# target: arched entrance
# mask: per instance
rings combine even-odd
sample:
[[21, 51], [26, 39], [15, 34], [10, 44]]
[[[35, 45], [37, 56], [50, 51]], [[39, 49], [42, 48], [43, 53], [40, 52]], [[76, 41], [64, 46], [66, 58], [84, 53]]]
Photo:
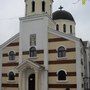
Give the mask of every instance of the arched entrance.
[[28, 90], [35, 90], [35, 74], [30, 74], [30, 76], [28, 78]]

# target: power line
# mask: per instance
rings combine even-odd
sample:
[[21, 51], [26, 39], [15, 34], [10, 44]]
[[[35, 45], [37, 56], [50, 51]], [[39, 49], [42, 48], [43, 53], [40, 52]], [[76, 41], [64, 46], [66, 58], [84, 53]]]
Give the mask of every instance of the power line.
[[9, 18], [0, 18], [0, 20], [10, 20], [19, 19], [21, 17], [13, 17]]

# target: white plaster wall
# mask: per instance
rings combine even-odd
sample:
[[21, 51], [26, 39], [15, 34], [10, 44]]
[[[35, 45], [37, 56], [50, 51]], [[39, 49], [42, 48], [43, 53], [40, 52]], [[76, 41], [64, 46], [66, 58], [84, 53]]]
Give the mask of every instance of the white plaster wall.
[[0, 90], [3, 90], [1, 89], [2, 79], [2, 50], [0, 48]]
[[86, 78], [87, 76], [88, 88], [90, 88], [90, 65], [89, 67], [90, 59], [90, 42], [87, 42], [86, 50], [87, 58], [87, 63], [85, 67], [87, 67], [86, 73], [87, 71], [87, 75]]
[[[42, 49], [44, 50], [44, 65], [46, 70], [42, 76], [44, 77], [43, 84], [42, 86], [43, 90], [48, 90], [48, 71], [47, 73], [48, 67], [48, 25], [49, 27], [48, 23], [49, 25], [49, 20], [47, 19], [50, 19], [46, 16], [41, 17], [35, 16], [37, 17], [31, 17], [33, 18], [27, 17], [29, 18], [24, 18], [20, 19], [20, 52], [21, 53], [24, 51], [28, 51], [30, 47], [30, 34], [36, 34], [36, 47], [37, 51], [39, 48], [39, 50]], [[20, 54], [20, 60], [22, 61], [22, 55]]]
[[48, 28], [55, 30], [56, 25], [56, 21], [55, 23], [54, 21], [49, 19], [48, 24]]
[[30, 46], [30, 34], [36, 34], [36, 48], [39, 49], [44, 49], [44, 42], [46, 41], [44, 41], [46, 37], [47, 31], [47, 26], [46, 19], [44, 18], [36, 18], [38, 19], [33, 18], [35, 19], [21, 20], [20, 29], [20, 37], [21, 49], [22, 51], [26, 51], [29, 50]]
[[81, 45], [80, 41], [77, 41], [76, 44], [76, 70], [77, 82], [77, 90], [84, 90], [82, 87], [83, 81], [81, 80], [83, 80], [81, 76], [82, 69], [81, 62]]

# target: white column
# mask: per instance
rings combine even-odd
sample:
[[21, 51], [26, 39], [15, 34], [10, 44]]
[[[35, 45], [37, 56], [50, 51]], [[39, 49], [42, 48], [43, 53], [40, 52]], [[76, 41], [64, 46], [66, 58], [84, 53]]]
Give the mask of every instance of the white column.
[[18, 79], [19, 83], [19, 90], [22, 90], [22, 72], [19, 72], [19, 81]]
[[22, 90], [26, 90], [26, 82], [25, 71], [23, 71], [22, 74], [22, 82], [21, 80], [22, 84]]
[[25, 72], [21, 71], [19, 73], [19, 90], [26, 90], [25, 87], [26, 87], [25, 80]]
[[2, 90], [1, 86], [2, 84], [2, 49], [0, 49], [0, 90]]
[[39, 80], [38, 82], [39, 78], [39, 71], [37, 70], [35, 70], [35, 90], [39, 90]]
[[82, 90], [81, 84], [82, 84], [81, 71], [82, 71], [81, 68], [81, 64], [80, 59], [81, 61], [81, 56], [80, 47], [81, 49], [80, 44], [81, 44], [78, 40], [76, 43], [76, 68], [77, 76], [76, 74], [77, 82], [77, 90]]

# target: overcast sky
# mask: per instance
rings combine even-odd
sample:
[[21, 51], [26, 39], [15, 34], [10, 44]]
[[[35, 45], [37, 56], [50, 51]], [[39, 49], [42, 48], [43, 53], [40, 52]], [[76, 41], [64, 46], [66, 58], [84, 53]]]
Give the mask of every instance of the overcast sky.
[[[1, 44], [17, 33], [19, 32], [19, 19], [17, 18], [22, 17], [23, 17], [25, 12], [25, 5], [24, 0], [0, 0], [0, 44]], [[90, 42], [90, 0], [87, 0], [87, 4], [84, 6], [82, 6], [81, 1], [77, 0], [54, 0], [53, 7], [53, 12], [59, 9], [58, 8], [61, 4], [64, 8], [63, 9], [68, 11], [71, 12], [71, 13], [73, 16], [76, 22], [76, 36], [83, 39], [84, 40], [89, 40]], [[77, 2], [78, 1], [80, 2]], [[77, 4], [74, 4], [75, 3]]]

